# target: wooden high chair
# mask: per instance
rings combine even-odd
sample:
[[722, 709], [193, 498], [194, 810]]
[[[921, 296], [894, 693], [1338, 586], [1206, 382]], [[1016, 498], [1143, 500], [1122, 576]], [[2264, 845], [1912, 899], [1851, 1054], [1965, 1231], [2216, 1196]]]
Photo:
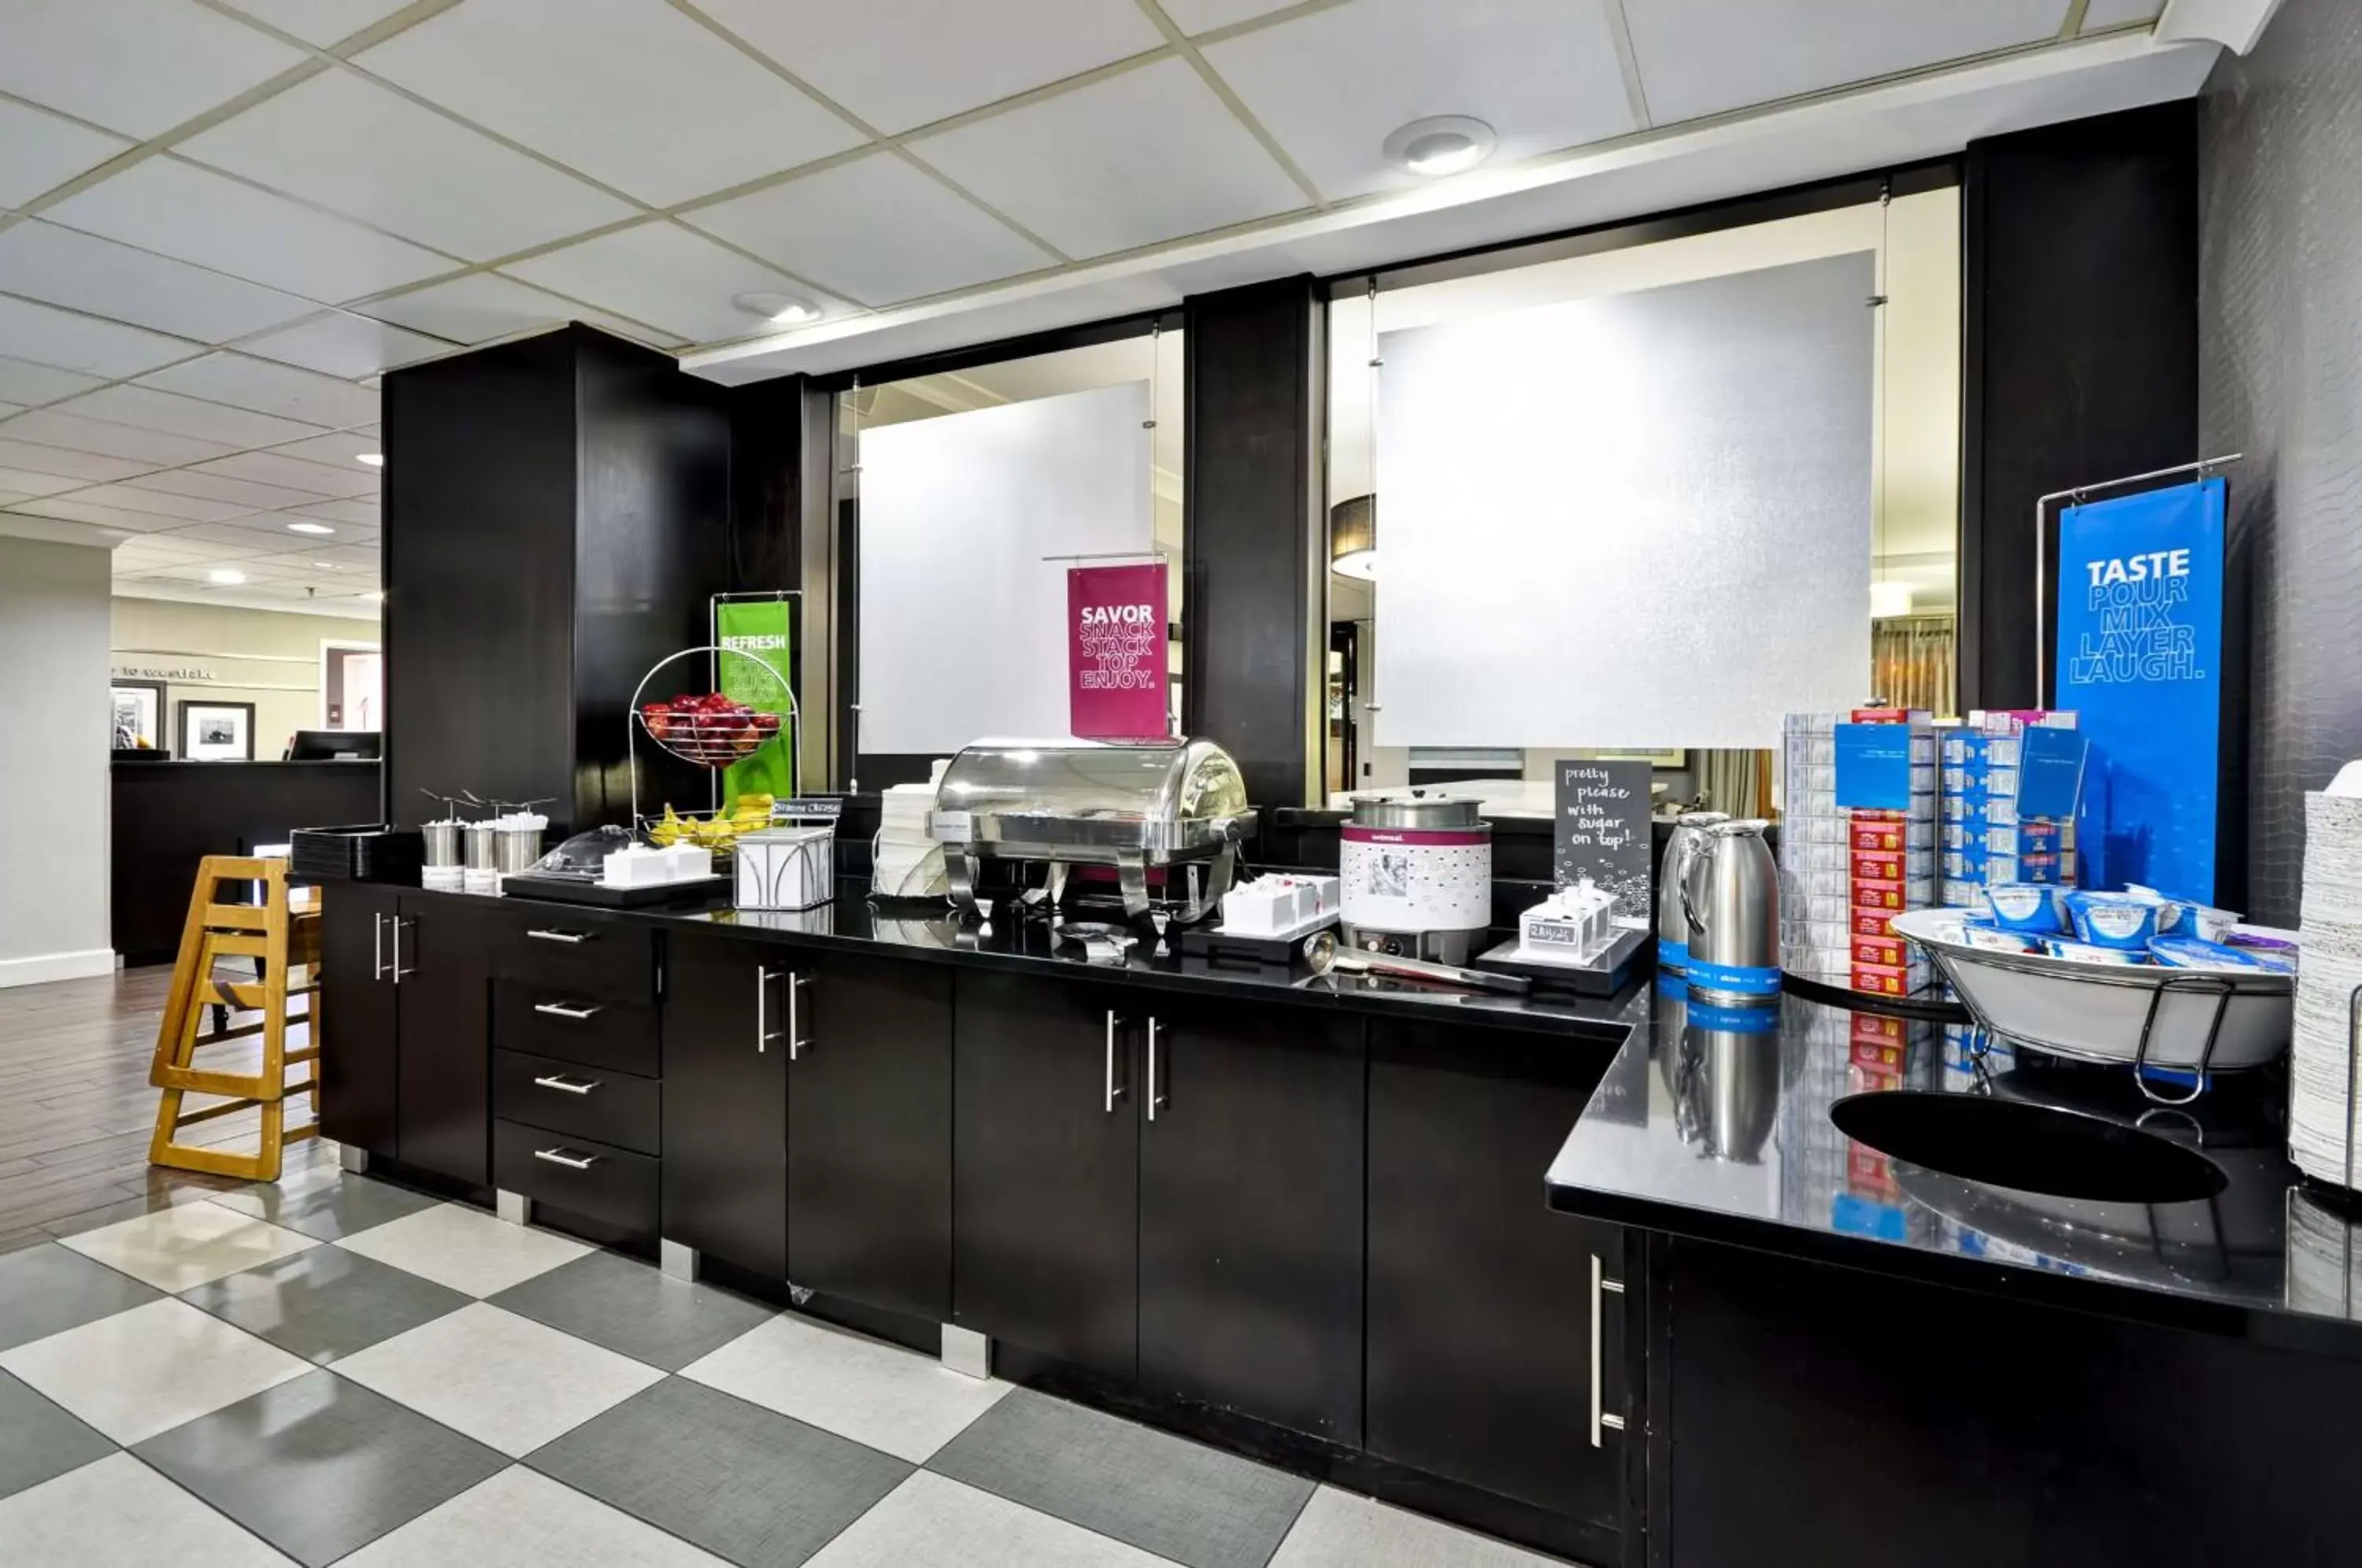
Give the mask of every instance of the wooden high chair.
[[[200, 863], [150, 1068], [150, 1083], [163, 1090], [149, 1153], [150, 1164], [265, 1182], [279, 1178], [284, 1143], [316, 1136], [320, 926], [316, 898], [308, 908], [291, 907], [285, 860], [209, 856]], [[260, 1138], [254, 1153], [175, 1143], [178, 1131], [251, 1108], [259, 1107]], [[198, 1052], [258, 1035], [263, 1041], [259, 1067], [250, 1072], [201, 1068]], [[262, 1013], [260, 1021], [201, 1033], [209, 1009]], [[241, 982], [215, 975], [217, 962], [228, 956], [259, 960], [259, 978]], [[284, 1126], [285, 1099], [313, 1092], [314, 1120], [292, 1129]], [[219, 902], [222, 882], [259, 884], [263, 898], [254, 904]], [[233, 1098], [184, 1114], [183, 1099], [191, 1092]], [[285, 1047], [290, 1024], [305, 1026], [305, 1043], [292, 1052]], [[310, 1076], [291, 1085], [284, 1077], [288, 1066], [314, 1064]], [[303, 1013], [288, 1013], [292, 997], [310, 998]]]

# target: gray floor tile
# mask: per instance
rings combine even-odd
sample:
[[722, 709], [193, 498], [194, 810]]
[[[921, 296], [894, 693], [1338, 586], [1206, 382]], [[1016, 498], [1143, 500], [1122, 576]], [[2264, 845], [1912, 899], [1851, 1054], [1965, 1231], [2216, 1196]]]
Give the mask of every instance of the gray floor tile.
[[182, 1299], [296, 1355], [325, 1364], [471, 1304], [471, 1297], [339, 1248], [321, 1247], [199, 1286], [181, 1294]]
[[776, 1316], [773, 1309], [717, 1286], [669, 1279], [654, 1266], [612, 1253], [599, 1251], [535, 1276], [490, 1297], [491, 1304], [668, 1371], [677, 1371]]
[[7, 1496], [116, 1452], [113, 1442], [16, 1378], [0, 1372], [0, 1497]]
[[9, 1349], [156, 1299], [160, 1293], [142, 1283], [52, 1242], [0, 1254], [0, 1350]]
[[322, 1241], [336, 1241], [436, 1205], [439, 1199], [386, 1182], [347, 1173], [336, 1180], [304, 1179], [276, 1185], [261, 1184], [219, 1197], [215, 1200]]
[[898, 1485], [913, 1469], [901, 1461], [679, 1377], [667, 1379], [537, 1451], [527, 1461], [537, 1471], [734, 1562], [795, 1568]]
[[1020, 1388], [938, 1452], [926, 1468], [1195, 1568], [1263, 1568], [1314, 1491], [1313, 1483], [1117, 1418]]
[[330, 1372], [314, 1371], [137, 1445], [136, 1455], [242, 1526], [308, 1565], [328, 1563], [499, 1472], [508, 1463], [502, 1455]]

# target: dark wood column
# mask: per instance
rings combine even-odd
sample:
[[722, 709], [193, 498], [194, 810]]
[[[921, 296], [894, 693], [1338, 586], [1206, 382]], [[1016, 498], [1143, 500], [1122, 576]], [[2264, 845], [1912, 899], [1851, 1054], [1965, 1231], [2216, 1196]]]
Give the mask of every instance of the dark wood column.
[[2194, 105], [2181, 101], [1970, 143], [1964, 173], [1964, 364], [1960, 689], [1963, 706], [2037, 706], [2036, 649], [2051, 624], [2049, 605], [2036, 610], [2036, 502], [2045, 493], [2198, 459], [2197, 402], [2198, 195]]
[[1226, 746], [1242, 767], [1252, 801], [1264, 809], [1306, 804], [1318, 783], [1312, 709], [1319, 668], [1315, 633], [1325, 634], [1320, 553], [1324, 543], [1325, 308], [1313, 280], [1307, 275], [1185, 300], [1187, 421], [1186, 468], [1185, 729]]

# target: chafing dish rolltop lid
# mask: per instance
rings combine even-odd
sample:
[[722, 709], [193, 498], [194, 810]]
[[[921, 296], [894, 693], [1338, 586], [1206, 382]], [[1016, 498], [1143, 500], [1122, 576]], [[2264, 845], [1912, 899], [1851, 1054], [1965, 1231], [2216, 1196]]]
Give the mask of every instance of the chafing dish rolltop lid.
[[1147, 868], [1184, 866], [1187, 895], [1175, 913], [1184, 922], [1198, 920], [1216, 904], [1234, 876], [1238, 842], [1253, 835], [1256, 824], [1238, 767], [1222, 748], [1205, 739], [1172, 737], [1106, 742], [1080, 740], [979, 740], [957, 754], [942, 778], [931, 820], [932, 835], [943, 845], [954, 902], [973, 911], [977, 862], [992, 858], [1049, 862], [1047, 901], [1056, 904], [1069, 865], [1116, 867], [1127, 914], [1137, 920], [1150, 913]]

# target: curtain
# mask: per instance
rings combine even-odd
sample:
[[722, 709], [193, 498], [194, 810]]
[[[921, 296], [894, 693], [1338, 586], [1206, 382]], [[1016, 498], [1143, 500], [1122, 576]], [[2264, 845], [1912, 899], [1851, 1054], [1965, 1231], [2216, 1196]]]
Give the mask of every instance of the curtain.
[[1939, 716], [1952, 713], [1957, 707], [1956, 625], [1951, 616], [1910, 616], [1873, 622], [1873, 691], [1883, 705], [1923, 709]]
[[1691, 760], [1701, 800], [1706, 808], [1743, 818], [1769, 817], [1772, 801], [1772, 776], [1773, 752], [1755, 749], [1693, 749]]

